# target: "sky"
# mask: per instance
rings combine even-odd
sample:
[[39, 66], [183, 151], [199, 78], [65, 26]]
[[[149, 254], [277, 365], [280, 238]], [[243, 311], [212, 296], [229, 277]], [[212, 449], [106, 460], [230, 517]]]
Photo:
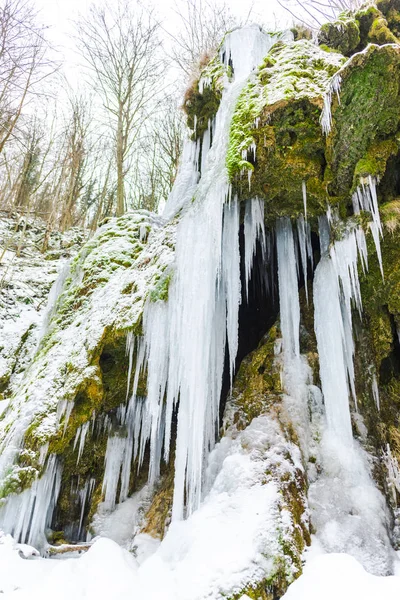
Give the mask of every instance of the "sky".
[[[67, 63], [75, 64], [77, 60], [73, 52], [73, 21], [77, 19], [80, 14], [86, 14], [91, 4], [100, 3], [101, 0], [33, 0], [39, 12], [39, 20], [48, 27], [47, 35], [53, 45], [59, 49]], [[240, 19], [246, 18], [252, 6], [252, 22], [262, 22], [272, 28], [278, 21], [284, 24], [288, 23], [288, 13], [282, 9], [277, 0], [229, 0], [229, 5], [232, 13]], [[153, 0], [153, 4], [162, 21], [165, 28], [170, 31], [176, 31], [179, 25], [178, 21], [174, 16], [174, 10], [175, 0]], [[115, 0], [109, 0], [111, 5]]]

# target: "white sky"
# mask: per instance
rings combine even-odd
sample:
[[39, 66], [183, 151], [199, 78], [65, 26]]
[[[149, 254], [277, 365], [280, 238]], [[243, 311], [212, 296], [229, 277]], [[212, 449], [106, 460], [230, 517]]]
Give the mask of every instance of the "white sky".
[[[74, 44], [70, 37], [73, 32], [73, 21], [81, 14], [85, 14], [93, 0], [34, 0], [35, 5], [40, 12], [39, 20], [49, 27], [47, 34], [53, 45], [59, 48], [64, 56], [67, 63], [74, 64], [77, 60], [74, 56], [72, 49]], [[229, 3], [232, 13], [240, 18], [246, 18], [251, 7], [253, 7], [251, 20], [272, 27], [279, 21], [284, 25], [288, 22], [288, 14], [281, 8], [276, 0], [230, 0]], [[163, 21], [163, 26], [168, 30], [177, 29], [179, 23], [173, 17], [174, 0], [153, 0], [151, 3], [156, 9]], [[116, 0], [109, 0], [110, 5]]]

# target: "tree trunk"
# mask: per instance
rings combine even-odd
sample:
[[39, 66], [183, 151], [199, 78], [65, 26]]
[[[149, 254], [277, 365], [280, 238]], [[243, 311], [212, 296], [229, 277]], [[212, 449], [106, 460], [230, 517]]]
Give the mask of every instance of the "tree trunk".
[[121, 216], [125, 213], [124, 190], [124, 183], [123, 160], [123, 136], [122, 107], [120, 104], [118, 116], [117, 139], [117, 216]]

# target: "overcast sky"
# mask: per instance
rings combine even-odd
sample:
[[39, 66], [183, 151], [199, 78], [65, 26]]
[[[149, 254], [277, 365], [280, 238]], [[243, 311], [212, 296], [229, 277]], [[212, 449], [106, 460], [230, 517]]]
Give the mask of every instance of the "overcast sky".
[[[62, 52], [67, 63], [74, 64], [77, 60], [74, 56], [72, 50], [74, 44], [70, 37], [73, 32], [73, 21], [81, 14], [86, 14], [93, 0], [34, 0], [35, 4], [40, 11], [40, 19], [48, 28], [48, 37], [54, 46], [58, 47]], [[229, 0], [229, 5], [233, 14], [242, 19], [247, 17], [249, 10], [253, 5], [252, 16], [252, 22], [260, 22], [273, 28], [278, 20], [284, 24], [288, 23], [288, 14], [281, 8], [276, 0]], [[169, 31], [177, 30], [178, 22], [173, 16], [174, 0], [153, 0], [152, 4], [161, 18], [164, 27]], [[109, 0], [110, 5], [116, 0]], [[95, 4], [101, 0], [94, 0]]]

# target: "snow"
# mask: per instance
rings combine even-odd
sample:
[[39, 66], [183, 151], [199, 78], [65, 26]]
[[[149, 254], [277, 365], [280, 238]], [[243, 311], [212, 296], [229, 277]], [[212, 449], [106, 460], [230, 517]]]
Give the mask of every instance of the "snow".
[[400, 596], [400, 576], [378, 577], [366, 572], [360, 563], [354, 558], [347, 554], [333, 553], [329, 554], [318, 554], [307, 561], [302, 576], [290, 586], [287, 592], [281, 600], [379, 600], [397, 600]]
[[277, 564], [286, 559], [281, 546], [283, 540], [289, 541], [293, 531], [290, 516], [282, 507], [282, 497], [274, 480], [266, 481], [266, 470], [277, 469], [282, 477], [293, 470], [293, 465], [298, 459], [296, 447], [286, 442], [277, 422], [265, 416], [253, 420], [252, 425], [239, 433], [233, 428], [210, 455], [207, 472], [208, 490], [199, 509], [186, 520], [172, 523], [162, 543], [141, 533], [132, 538], [140, 523], [140, 508], [145, 500], [147, 490], [121, 504], [112, 515], [103, 515], [94, 526], [105, 535], [110, 535], [124, 547], [109, 539], [96, 539], [88, 552], [79, 558], [22, 560], [19, 556], [11, 536], [0, 537], [0, 591], [4, 591], [4, 598], [27, 598], [31, 600], [53, 598], [55, 588], [59, 598], [94, 599], [110, 597], [137, 599], [187, 600], [220, 599], [226, 595], [232, 595], [274, 573]]
[[[32, 361], [38, 338], [32, 343], [29, 368], [23, 373], [15, 394], [7, 408], [0, 424], [0, 475], [6, 485], [13, 484], [16, 488], [22, 477], [28, 476], [34, 479], [38, 471], [32, 467], [19, 467], [13, 463], [21, 448], [24, 434], [33, 421], [39, 421], [35, 434], [41, 448], [45, 448], [49, 438], [61, 428], [65, 434], [77, 391], [88, 381], [95, 385], [100, 379], [97, 366], [90, 364], [92, 354], [99, 345], [107, 328], [124, 329], [136, 322], [142, 313], [145, 300], [163, 271], [172, 264], [175, 222], [166, 225], [163, 219], [144, 210], [129, 214], [118, 220], [112, 220], [100, 229], [70, 264], [70, 273], [58, 302], [64, 309], [61, 327], [57, 320], [57, 311], [46, 327], [47, 331]], [[2, 527], [9, 532], [14, 530], [16, 521], [14, 517], [20, 509], [25, 507], [29, 513], [19, 517], [24, 521], [29, 518], [30, 502], [21, 503], [18, 496], [10, 495], [0, 511]], [[78, 308], [72, 308], [82, 288], [88, 281], [96, 284], [90, 293], [90, 301], [82, 302]], [[144, 225], [149, 233], [145, 243], [138, 242]], [[46, 501], [49, 507], [54, 503], [54, 495], [51, 489]], [[39, 538], [33, 542], [39, 544], [44, 532], [35, 531]], [[134, 293], [125, 293], [125, 289], [133, 286]], [[40, 510], [47, 515], [47, 508], [41, 506]], [[125, 265], [132, 265], [136, 268], [128, 269]], [[72, 376], [64, 378], [68, 370]], [[40, 522], [44, 524], [45, 518], [40, 516]], [[32, 456], [29, 464], [36, 463]]]

